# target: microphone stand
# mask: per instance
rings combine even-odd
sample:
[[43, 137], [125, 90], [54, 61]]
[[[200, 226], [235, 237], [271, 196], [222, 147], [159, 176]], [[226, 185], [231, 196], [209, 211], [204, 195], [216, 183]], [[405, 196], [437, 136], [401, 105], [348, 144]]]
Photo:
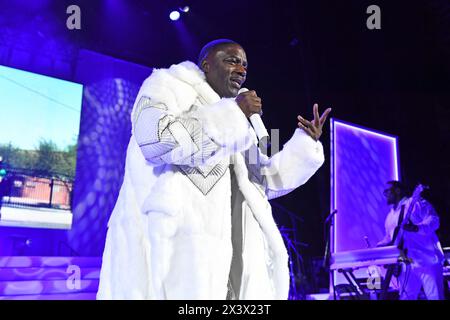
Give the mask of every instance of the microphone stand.
[[[331, 229], [334, 225], [334, 216], [337, 212], [337, 210], [335, 210], [329, 214], [325, 221], [324, 226], [324, 235], [326, 242], [323, 267], [328, 267], [329, 265], [329, 260], [331, 255], [330, 242], [330, 237]], [[329, 224], [328, 231], [329, 232], [326, 231]]]
[[[331, 230], [334, 226], [334, 216], [337, 212], [337, 209], [334, 209], [328, 216], [325, 221], [324, 226], [324, 235], [326, 242], [324, 256], [323, 268], [328, 269], [329, 271], [330, 276], [330, 283], [332, 287], [333, 291], [333, 297], [335, 301], [336, 299], [336, 294], [334, 286], [334, 278], [331, 270], [330, 270], [329, 269], [330, 265], [331, 251], [330, 245], [331, 239]], [[327, 230], [327, 225], [328, 227], [328, 233]]]

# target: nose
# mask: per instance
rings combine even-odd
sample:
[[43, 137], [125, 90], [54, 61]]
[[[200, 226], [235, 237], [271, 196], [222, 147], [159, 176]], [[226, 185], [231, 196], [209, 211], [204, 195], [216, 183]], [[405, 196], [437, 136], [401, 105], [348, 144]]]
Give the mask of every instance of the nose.
[[237, 68], [236, 72], [241, 76], [245, 78], [247, 73], [247, 72], [246, 68], [242, 65], [238, 65]]

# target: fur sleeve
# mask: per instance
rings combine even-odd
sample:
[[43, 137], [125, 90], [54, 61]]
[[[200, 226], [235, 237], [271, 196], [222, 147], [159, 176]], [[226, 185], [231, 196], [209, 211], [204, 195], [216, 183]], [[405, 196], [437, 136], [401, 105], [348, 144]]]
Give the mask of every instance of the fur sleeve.
[[[216, 161], [233, 153], [243, 151], [251, 145], [252, 141], [249, 134], [250, 126], [245, 116], [239, 108], [234, 99], [221, 99], [217, 102], [209, 105], [199, 106], [186, 111], [179, 107], [181, 101], [166, 87], [151, 82], [146, 84], [148, 90], [141, 90], [132, 112], [133, 134], [146, 160], [156, 165], [170, 164], [185, 165], [195, 167], [206, 164], [212, 161]], [[187, 89], [186, 99], [193, 99]]]
[[269, 159], [267, 157], [262, 161], [261, 174], [265, 177], [266, 187], [266, 192], [269, 200], [286, 194], [307, 182], [314, 173], [320, 168], [324, 161], [323, 147], [320, 141], [315, 141], [302, 130], [298, 128], [291, 139], [284, 145], [282, 150]]

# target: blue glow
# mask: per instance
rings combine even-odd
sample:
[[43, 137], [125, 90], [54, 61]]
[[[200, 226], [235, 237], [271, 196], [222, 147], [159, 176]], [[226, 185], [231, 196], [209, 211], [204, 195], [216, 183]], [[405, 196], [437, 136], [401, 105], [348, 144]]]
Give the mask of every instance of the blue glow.
[[172, 21], [175, 21], [179, 19], [180, 17], [180, 13], [177, 11], [172, 11], [169, 16]]
[[180, 11], [184, 12], [185, 13], [189, 12], [190, 8], [189, 6], [183, 6], [185, 7], [180, 7]]
[[[335, 119], [331, 119], [331, 210], [337, 209], [338, 213], [335, 217], [331, 240], [331, 252], [340, 252], [365, 248], [364, 236], [367, 236], [373, 247], [384, 235], [384, 219], [389, 209], [382, 194], [386, 182], [390, 180], [397, 180], [399, 176], [397, 137], [340, 121]], [[335, 273], [335, 285], [337, 280]]]

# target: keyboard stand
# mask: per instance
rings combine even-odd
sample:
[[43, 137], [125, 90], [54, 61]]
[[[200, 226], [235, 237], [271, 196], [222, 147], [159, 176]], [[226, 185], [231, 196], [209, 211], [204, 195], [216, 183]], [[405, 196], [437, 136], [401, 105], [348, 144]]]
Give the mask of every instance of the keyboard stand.
[[357, 281], [357, 280], [353, 273], [353, 269], [352, 268], [348, 268], [342, 269], [343, 268], [339, 269], [338, 268], [338, 272], [342, 273], [346, 279], [352, 289], [352, 290], [356, 295], [357, 298], [360, 299], [363, 297], [364, 293]]

